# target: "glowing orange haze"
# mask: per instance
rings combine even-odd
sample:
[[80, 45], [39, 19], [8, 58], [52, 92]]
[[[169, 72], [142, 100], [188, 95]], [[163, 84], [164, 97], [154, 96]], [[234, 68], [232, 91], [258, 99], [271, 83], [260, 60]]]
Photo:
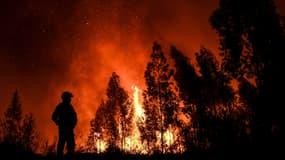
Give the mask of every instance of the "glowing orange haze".
[[[114, 70], [120, 76], [122, 85], [128, 90], [131, 96], [133, 90], [130, 88], [135, 85], [142, 89], [144, 88], [144, 73], [151, 51], [152, 43], [156, 40], [161, 43], [166, 54], [168, 50], [169, 45], [174, 45], [190, 57], [203, 45], [211, 50], [216, 51], [218, 47], [218, 38], [208, 22], [208, 18], [213, 10], [218, 6], [218, 0], [209, 0], [201, 2], [197, 1], [181, 0], [174, 3], [162, 0], [156, 1], [135, 1], [126, 2], [112, 1], [104, 2], [83, 0], [72, 8], [67, 19], [59, 18], [55, 18], [56, 25], [55, 29], [59, 34], [56, 39], [52, 39], [50, 51], [49, 60], [57, 61], [58, 68], [52, 65], [53, 63], [41, 73], [30, 71], [26, 73], [21, 72], [17, 65], [10, 64], [6, 57], [0, 55], [1, 72], [8, 79], [1, 79], [0, 88], [1, 88], [0, 99], [1, 106], [0, 111], [3, 112], [8, 105], [12, 96], [13, 91], [18, 87], [24, 110], [35, 113], [38, 127], [43, 136], [49, 139], [50, 143], [56, 138], [57, 134], [56, 126], [52, 122], [50, 117], [56, 104], [60, 102], [60, 95], [62, 91], [68, 90], [74, 93], [74, 97], [72, 102], [78, 114], [79, 121], [76, 129], [77, 141], [80, 142], [86, 138], [89, 132], [89, 120], [94, 117], [97, 107], [101, 99], [104, 98], [108, 80]], [[5, 53], [6, 50], [0, 48], [0, 52]], [[56, 17], [62, 15], [53, 15]]]
[[[63, 15], [54, 15], [56, 25], [55, 29], [58, 34], [53, 40], [47, 61], [50, 61], [51, 65], [39, 74], [29, 70], [26, 74], [17, 66], [7, 62], [1, 58], [2, 65], [6, 64], [5, 68], [9, 68], [9, 70], [3, 69], [0, 70], [11, 78], [0, 85], [5, 84], [3, 91], [0, 96], [3, 97], [1, 111], [3, 111], [9, 103], [14, 90], [18, 87], [24, 110], [33, 112], [36, 117], [38, 126], [43, 136], [48, 138], [51, 143], [56, 136], [56, 127], [51, 121], [50, 116], [56, 104], [60, 102], [60, 95], [63, 90], [70, 90], [75, 96], [72, 102], [78, 113], [79, 122], [76, 129], [76, 135], [86, 137], [89, 130], [89, 121], [94, 115], [99, 102], [105, 95], [105, 91], [109, 77], [114, 70], [120, 75], [122, 84], [131, 93], [131, 86], [135, 85], [140, 88], [144, 88], [144, 80], [143, 76], [151, 51], [152, 44], [156, 39], [164, 46], [167, 53], [169, 45], [173, 44], [190, 55], [199, 49], [200, 45], [203, 44], [212, 49], [216, 48], [216, 37], [208, 22], [208, 18], [213, 10], [217, 5], [217, 1], [200, 4], [195, 1], [179, 1], [174, 4], [170, 2], [162, 1], [145, 1], [141, 2], [137, 1], [123, 2], [116, 1], [110, 2], [103, 2], [95, 1], [91, 2], [86, 0], [81, 2], [74, 7], [67, 19], [61, 18], [56, 18]], [[56, 67], [53, 66], [53, 61], [59, 61]], [[37, 1], [35, 5], [39, 5]]]
[[[72, 74], [71, 81], [75, 81], [76, 86], [63, 86], [57, 91], [57, 96], [62, 89], [68, 89], [74, 92], [75, 96], [73, 101], [79, 115], [79, 127], [77, 127], [77, 134], [82, 133], [86, 138], [89, 130], [89, 121], [94, 115], [101, 98], [104, 98], [108, 80], [113, 71], [117, 72], [120, 76], [122, 84], [129, 92], [132, 96], [131, 86], [135, 85], [140, 88], [144, 88], [144, 71], [150, 55], [153, 41], [158, 40], [165, 48], [165, 52], [168, 52], [169, 45], [174, 44], [187, 53], [193, 54], [199, 49], [200, 44], [204, 44], [213, 49], [214, 49], [212, 42], [216, 40], [208, 22], [208, 18], [211, 12], [215, 8], [215, 4], [208, 4], [203, 9], [197, 4], [195, 5], [186, 1], [175, 4], [162, 2], [166, 5], [159, 6], [161, 3], [149, 1], [148, 4], [136, 4], [141, 8], [132, 8], [125, 10], [126, 5], [135, 5], [131, 4], [113, 3], [109, 6], [96, 12], [93, 7], [87, 7], [87, 12], [90, 14], [87, 26], [88, 36], [84, 38], [85, 46], [72, 60], [70, 68]], [[95, 17], [97, 13], [103, 14], [99, 17]], [[85, 30], [86, 25], [78, 30]], [[204, 11], [200, 13], [200, 9]]]

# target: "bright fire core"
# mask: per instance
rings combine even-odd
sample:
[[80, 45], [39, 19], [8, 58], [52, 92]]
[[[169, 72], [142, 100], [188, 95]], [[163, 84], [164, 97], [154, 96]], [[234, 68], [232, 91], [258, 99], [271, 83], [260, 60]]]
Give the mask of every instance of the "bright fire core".
[[[142, 142], [138, 124], [144, 124], [146, 116], [145, 118], [144, 110], [142, 104], [142, 99], [141, 90], [136, 86], [132, 86], [131, 89], [132, 87], [133, 95], [132, 93], [134, 112], [134, 116], [132, 121], [134, 128], [133, 128], [131, 136], [126, 137], [124, 141], [125, 142], [122, 149], [126, 152], [130, 153], [149, 154], [150, 152], [147, 148], [147, 147], [146, 143]], [[178, 138], [176, 135], [178, 131], [174, 128], [169, 127], [163, 134], [164, 142], [165, 146], [168, 146], [164, 149], [166, 150], [170, 148]], [[105, 142], [102, 140], [98, 140], [96, 143], [97, 151], [98, 153], [103, 152], [105, 151], [108, 146], [107, 142]], [[158, 132], [156, 133], [158, 141], [157, 139], [156, 145], [158, 149], [161, 144], [160, 138], [160, 133]], [[183, 152], [183, 145], [181, 144], [182, 145], [178, 145], [177, 149], [173, 151], [176, 152]], [[163, 151], [164, 153], [168, 151]]]

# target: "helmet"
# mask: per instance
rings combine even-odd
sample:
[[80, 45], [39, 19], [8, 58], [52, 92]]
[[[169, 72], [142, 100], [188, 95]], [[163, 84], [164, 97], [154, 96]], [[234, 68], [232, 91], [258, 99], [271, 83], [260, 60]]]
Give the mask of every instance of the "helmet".
[[74, 96], [73, 95], [72, 93], [68, 91], [64, 91], [61, 96], [62, 99], [70, 98]]

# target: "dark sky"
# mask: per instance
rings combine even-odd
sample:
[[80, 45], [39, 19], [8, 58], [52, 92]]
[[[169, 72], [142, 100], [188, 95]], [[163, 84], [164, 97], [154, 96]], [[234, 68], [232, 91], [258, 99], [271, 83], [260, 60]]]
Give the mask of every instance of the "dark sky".
[[[120, 75], [123, 86], [132, 93], [131, 86], [135, 85], [143, 89], [144, 84], [143, 73], [151, 51], [152, 43], [156, 41], [160, 42], [167, 52], [169, 45], [175, 45], [190, 57], [203, 45], [216, 52], [218, 46], [218, 38], [207, 20], [212, 12], [218, 5], [218, 0], [179, 0], [175, 1], [155, 0], [146, 0], [142, 1], [136, 0], [123, 1], [111, 0], [20, 0], [1, 0], [0, 5], [0, 109], [1, 116], [9, 103], [16, 88], [19, 92], [24, 111], [34, 113], [37, 120], [37, 124], [44, 137], [53, 138], [56, 134], [56, 128], [50, 117], [55, 106], [60, 100], [61, 91], [68, 90], [75, 94], [73, 102], [79, 117], [79, 126], [76, 134], [87, 135], [89, 120], [94, 115], [99, 102], [104, 97], [108, 79], [114, 70]], [[284, 15], [285, 1], [279, 0], [275, 3], [280, 6], [279, 11]]]

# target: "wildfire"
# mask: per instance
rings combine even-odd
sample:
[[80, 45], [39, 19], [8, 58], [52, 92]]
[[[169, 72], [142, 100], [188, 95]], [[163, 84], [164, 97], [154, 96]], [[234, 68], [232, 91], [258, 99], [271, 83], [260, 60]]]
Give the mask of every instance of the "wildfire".
[[165, 141], [166, 145], [170, 146], [171, 145], [172, 145], [174, 138], [175, 138], [173, 133], [169, 130], [167, 130], [164, 134], [164, 138], [166, 142]]
[[141, 97], [140, 93], [141, 91], [138, 87], [134, 86], [132, 86], [133, 92], [133, 106], [135, 111], [133, 120], [132, 122], [134, 126], [133, 132], [131, 136], [130, 137], [126, 137], [126, 146], [125, 150], [129, 152], [133, 152], [138, 153], [147, 154], [147, 152], [144, 145], [142, 143], [140, 139], [140, 135], [141, 137], [137, 124], [139, 122], [144, 122], [145, 118], [145, 117], [141, 102]]
[[[133, 93], [132, 94], [133, 104], [132, 106], [134, 110], [134, 113], [132, 121], [133, 128], [131, 132], [130, 136], [124, 138], [124, 141], [123, 146], [120, 146], [122, 150], [123, 150], [128, 153], [150, 154], [148, 153], [153, 152], [147, 149], [148, 148], [146, 144], [141, 139], [141, 133], [139, 130], [139, 124], [144, 124], [146, 119], [142, 103], [142, 99], [141, 90], [136, 86], [132, 86]], [[163, 153], [171, 152], [174, 153], [182, 152], [184, 151], [184, 147], [181, 142], [182, 142], [179, 138], [179, 129], [178, 129], [174, 127], [169, 127], [163, 134], [163, 139], [165, 148], [164, 149]], [[102, 139], [100, 139], [100, 135], [96, 135], [98, 140], [95, 143], [97, 149], [97, 153], [104, 152], [108, 146], [108, 144]], [[155, 145], [159, 148], [161, 144], [160, 138], [160, 134], [161, 133], [157, 132], [157, 139], [158, 139]]]
[[99, 137], [97, 138], [98, 140], [96, 141], [97, 153], [104, 152], [107, 148], [107, 143], [104, 141], [100, 139], [99, 139], [100, 135], [95, 133], [94, 137], [95, 136]]
[[137, 87], [136, 86], [132, 86], [133, 91], [134, 90], [133, 94], [133, 98], [135, 111], [135, 120], [144, 120], [145, 118], [144, 112], [140, 101], [140, 94], [141, 90]]

